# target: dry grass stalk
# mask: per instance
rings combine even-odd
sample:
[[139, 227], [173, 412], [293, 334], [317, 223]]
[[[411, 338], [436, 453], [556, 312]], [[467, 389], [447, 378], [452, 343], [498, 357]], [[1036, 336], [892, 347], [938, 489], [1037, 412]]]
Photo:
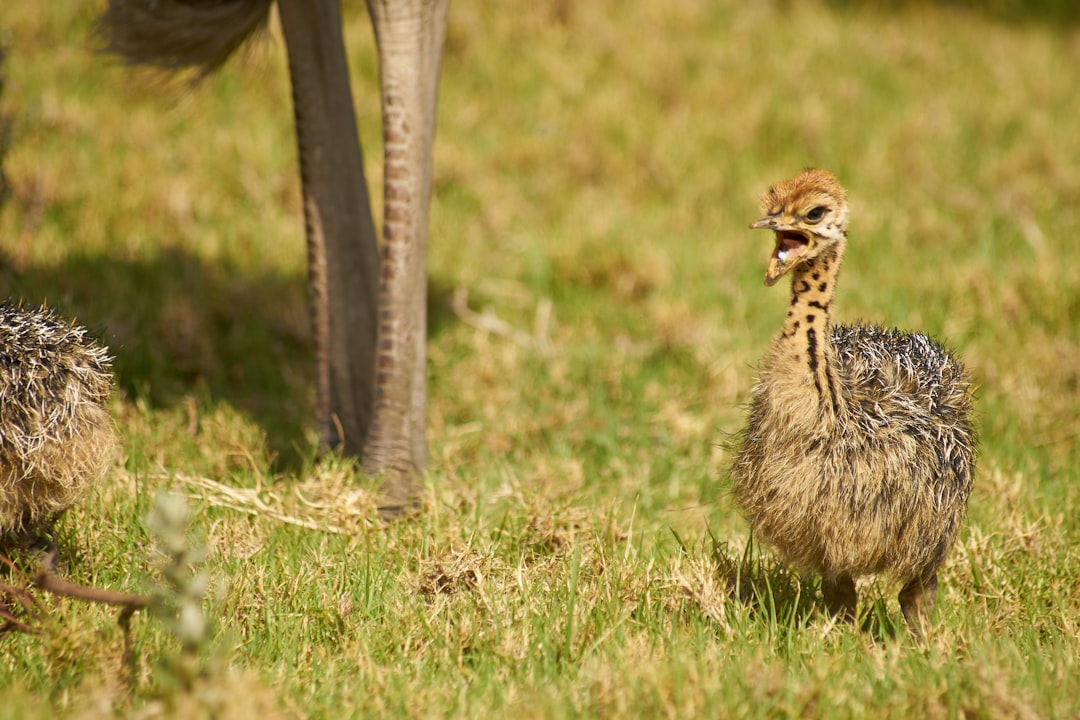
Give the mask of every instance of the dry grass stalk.
[[221, 507], [248, 515], [320, 532], [347, 535], [360, 528], [378, 525], [377, 503], [378, 495], [369, 489], [359, 488], [347, 482], [347, 472], [326, 469], [307, 481], [292, 488], [292, 498], [263, 487], [261, 482], [254, 488], [239, 488], [230, 486], [206, 477], [180, 474], [169, 476], [187, 487], [191, 498], [215, 507]]

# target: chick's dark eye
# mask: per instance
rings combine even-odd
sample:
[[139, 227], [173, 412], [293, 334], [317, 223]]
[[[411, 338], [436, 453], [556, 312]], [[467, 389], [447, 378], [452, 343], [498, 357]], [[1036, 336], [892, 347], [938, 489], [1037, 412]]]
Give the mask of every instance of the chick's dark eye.
[[809, 222], [814, 223], [820, 222], [823, 218], [826, 212], [826, 208], [822, 206], [817, 206], [812, 209], [805, 215], [805, 219]]

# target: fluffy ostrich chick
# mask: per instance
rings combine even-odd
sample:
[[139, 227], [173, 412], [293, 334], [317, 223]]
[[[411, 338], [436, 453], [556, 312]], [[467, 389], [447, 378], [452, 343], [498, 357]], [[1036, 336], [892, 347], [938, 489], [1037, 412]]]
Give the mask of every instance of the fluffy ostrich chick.
[[116, 447], [114, 426], [105, 406], [112, 389], [111, 361], [106, 349], [86, 338], [86, 331], [43, 309], [26, 309], [10, 303], [0, 304], [0, 534], [33, 533], [82, 498], [103, 475]]
[[855, 618], [857, 576], [885, 574], [902, 585], [898, 601], [914, 635], [921, 636], [936, 598], [937, 573], [956, 538], [972, 486], [975, 442], [971, 419], [972, 383], [959, 360], [927, 336], [870, 326], [833, 326], [830, 321], [837, 277], [847, 240], [848, 208], [845, 191], [831, 172], [810, 168], [768, 190], [760, 201], [764, 216], [749, 227], [773, 231], [776, 243], [765, 274], [765, 285], [774, 285], [784, 274], [791, 274], [791, 298], [782, 330], [764, 356], [752, 394], [748, 423], [731, 469], [735, 496], [756, 535], [771, 545], [785, 562], [803, 571], [821, 573], [824, 598], [830, 611], [849, 621]]

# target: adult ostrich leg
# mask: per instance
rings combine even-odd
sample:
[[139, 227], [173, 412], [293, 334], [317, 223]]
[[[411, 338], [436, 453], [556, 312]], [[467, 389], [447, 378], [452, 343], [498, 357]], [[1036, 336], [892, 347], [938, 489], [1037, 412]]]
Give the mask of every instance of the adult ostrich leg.
[[384, 143], [384, 200], [383, 251], [380, 275], [374, 414], [363, 450], [364, 466], [393, 480], [386, 486], [389, 503], [406, 503], [414, 492], [413, 485], [427, 465], [426, 426], [426, 317], [428, 212], [430, 199], [438, 81], [449, 0], [368, 0], [379, 51]]
[[[313, 313], [319, 357], [319, 400], [325, 441], [363, 459], [365, 470], [384, 476], [385, 506], [389, 512], [403, 507], [417, 491], [417, 479], [426, 467], [426, 262], [428, 218], [438, 79], [448, 0], [369, 0], [379, 53], [384, 139], [384, 212], [382, 258], [378, 258], [353, 111], [337, 1], [323, 0], [317, 6], [302, 0], [279, 0], [279, 10], [289, 55], [305, 203]], [[328, 231], [331, 222], [342, 226]]]
[[[379, 51], [385, 148], [384, 239], [380, 257], [363, 170], [343, 42], [339, 0], [279, 0], [278, 8], [289, 57], [304, 201], [317, 371], [317, 398], [323, 443], [362, 458], [365, 470], [384, 477], [385, 510], [392, 512], [405, 506], [416, 493], [419, 477], [426, 466], [426, 398], [425, 365], [427, 212], [429, 202], [438, 77], [448, 0], [368, 0]], [[214, 70], [264, 22], [272, 0], [226, 0], [216, 3], [175, 0], [111, 0], [98, 25], [108, 49], [131, 62], [170, 69], [193, 68], [204, 74]]]

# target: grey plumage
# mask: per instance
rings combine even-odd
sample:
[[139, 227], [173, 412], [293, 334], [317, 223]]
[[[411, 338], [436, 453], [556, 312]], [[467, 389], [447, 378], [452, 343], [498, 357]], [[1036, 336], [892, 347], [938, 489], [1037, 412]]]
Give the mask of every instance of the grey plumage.
[[234, 51], [267, 24], [273, 0], [222, 0], [218, 2], [183, 0], [110, 0], [94, 28], [104, 50], [134, 65], [144, 65], [166, 70], [193, 70], [197, 79], [205, 77], [223, 64]]

